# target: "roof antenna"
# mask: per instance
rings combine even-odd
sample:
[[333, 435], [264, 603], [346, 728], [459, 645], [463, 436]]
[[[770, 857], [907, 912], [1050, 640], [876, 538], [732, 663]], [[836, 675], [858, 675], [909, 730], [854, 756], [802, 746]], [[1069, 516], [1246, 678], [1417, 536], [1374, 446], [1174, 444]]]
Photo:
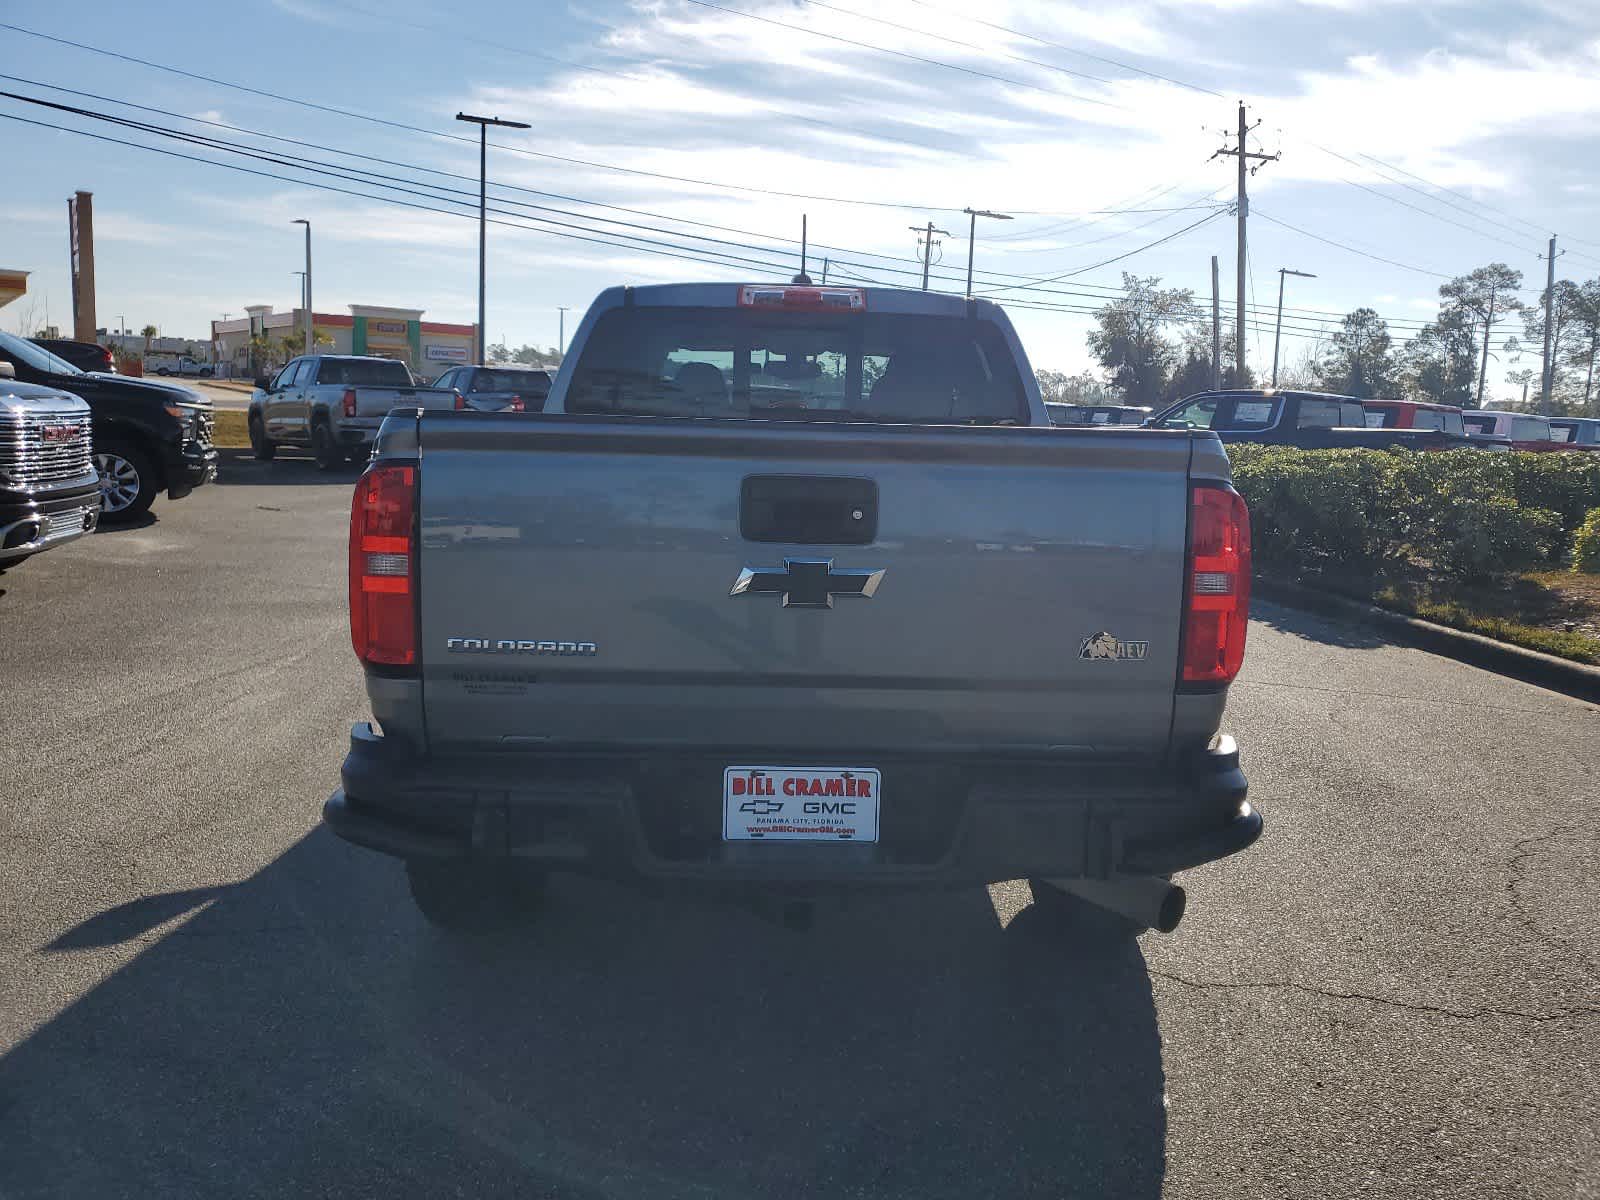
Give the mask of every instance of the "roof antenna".
[[792, 278], [791, 283], [798, 285], [811, 285], [812, 281], [806, 272], [807, 248], [807, 215], [802, 213], [801, 265], [799, 273]]

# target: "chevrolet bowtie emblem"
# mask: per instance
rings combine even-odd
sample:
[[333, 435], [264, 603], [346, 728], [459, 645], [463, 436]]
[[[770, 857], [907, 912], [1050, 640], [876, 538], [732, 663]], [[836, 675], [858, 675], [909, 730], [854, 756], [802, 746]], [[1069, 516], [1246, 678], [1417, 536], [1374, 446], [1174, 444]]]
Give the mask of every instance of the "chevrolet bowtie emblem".
[[783, 568], [744, 568], [734, 583], [729, 596], [752, 594], [779, 594], [783, 607], [832, 608], [834, 595], [872, 597], [883, 579], [884, 569], [834, 569], [832, 559], [805, 559], [785, 558]]

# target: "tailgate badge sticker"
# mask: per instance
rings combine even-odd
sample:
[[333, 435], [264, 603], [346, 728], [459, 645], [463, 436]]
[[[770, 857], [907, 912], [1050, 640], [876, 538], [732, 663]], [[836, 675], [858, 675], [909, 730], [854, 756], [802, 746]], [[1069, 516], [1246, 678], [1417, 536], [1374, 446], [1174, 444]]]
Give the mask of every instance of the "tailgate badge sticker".
[[1084, 638], [1081, 642], [1078, 657], [1087, 660], [1142, 660], [1147, 657], [1149, 641], [1122, 641], [1104, 630]]
[[743, 567], [731, 588], [729, 596], [758, 594], [781, 595], [781, 607], [832, 609], [834, 596], [873, 597], [886, 569], [835, 569], [832, 559], [785, 558], [782, 568]]

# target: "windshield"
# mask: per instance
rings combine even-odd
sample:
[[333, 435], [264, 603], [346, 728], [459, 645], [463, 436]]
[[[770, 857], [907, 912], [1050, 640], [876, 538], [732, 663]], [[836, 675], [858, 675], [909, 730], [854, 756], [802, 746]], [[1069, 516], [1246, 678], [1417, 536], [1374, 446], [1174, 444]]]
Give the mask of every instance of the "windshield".
[[396, 360], [380, 359], [351, 359], [323, 358], [317, 376], [317, 383], [351, 386], [373, 386], [406, 387], [413, 386], [413, 380], [405, 364]]
[[28, 340], [0, 331], [0, 352], [41, 372], [71, 375], [84, 374], [79, 368]]
[[1013, 357], [996, 325], [958, 317], [780, 312], [685, 307], [619, 309], [603, 315], [584, 347], [566, 401], [567, 412], [786, 420], [852, 420], [891, 423], [1021, 423], [1027, 420], [1026, 402]]

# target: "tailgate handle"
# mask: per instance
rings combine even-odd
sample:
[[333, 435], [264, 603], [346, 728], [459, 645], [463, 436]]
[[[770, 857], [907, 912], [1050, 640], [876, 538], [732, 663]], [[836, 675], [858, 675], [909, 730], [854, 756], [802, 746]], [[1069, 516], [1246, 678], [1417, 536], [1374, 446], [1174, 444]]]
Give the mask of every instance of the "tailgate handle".
[[856, 545], [874, 542], [877, 532], [878, 510], [877, 486], [872, 479], [830, 476], [767, 475], [746, 477], [742, 482], [740, 508], [740, 533], [745, 540], [806, 545]]

